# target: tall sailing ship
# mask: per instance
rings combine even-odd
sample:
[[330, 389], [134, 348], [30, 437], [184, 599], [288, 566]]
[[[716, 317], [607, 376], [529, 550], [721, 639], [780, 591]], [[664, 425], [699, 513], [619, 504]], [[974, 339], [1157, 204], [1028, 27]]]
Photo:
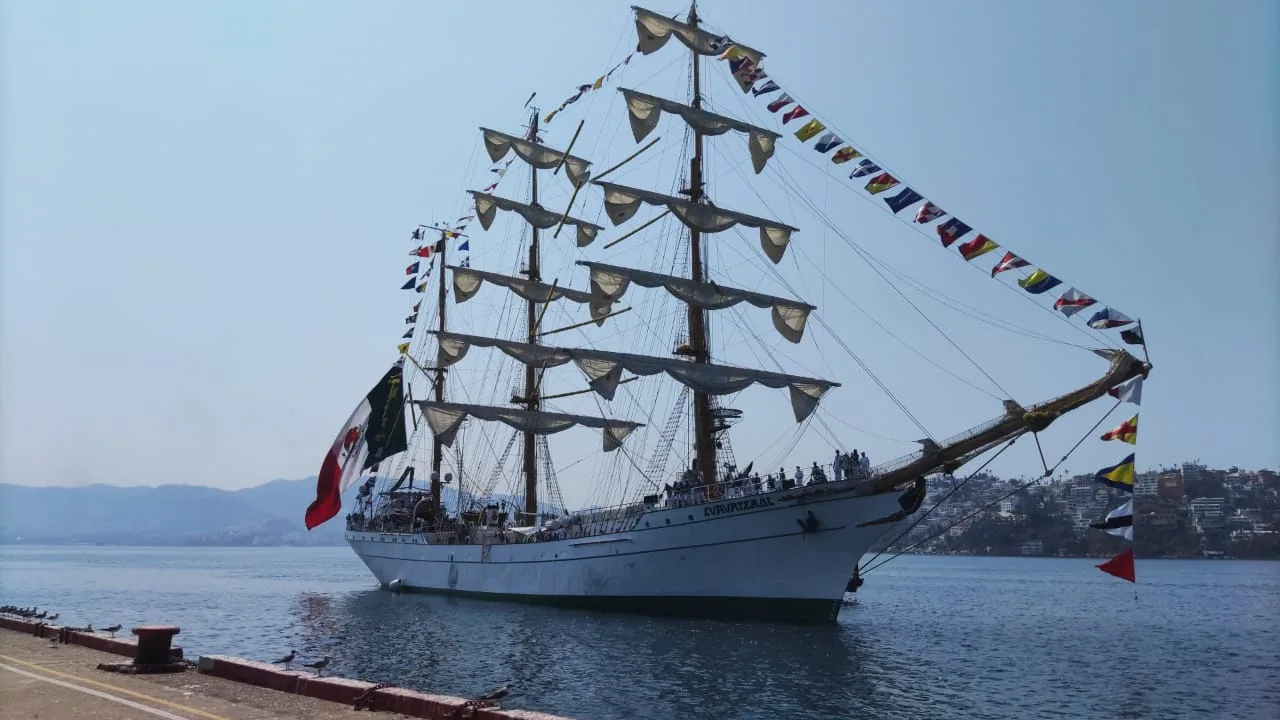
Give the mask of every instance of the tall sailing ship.
[[[787, 390], [795, 424], [769, 419], [787, 435], [809, 426], [823, 399], [841, 385], [833, 379], [725, 363], [713, 355], [712, 320], [721, 312], [743, 317], [742, 303], [768, 311], [773, 329], [788, 343], [800, 343], [817, 308], [808, 302], [712, 280], [708, 237], [740, 226], [757, 230], [763, 268], [774, 274], [797, 228], [758, 210], [744, 212], [716, 203], [706, 164], [708, 145], [725, 136], [745, 136], [748, 150], [739, 160], [764, 173], [783, 134], [709, 109], [703, 87], [707, 61], [718, 57], [745, 94], [769, 95], [771, 113], [793, 102], [762, 69], [763, 53], [703, 27], [695, 8], [673, 19], [634, 7], [639, 56], [657, 53], [674, 37], [689, 51], [688, 98], [677, 100], [619, 85], [620, 103], [605, 103], [616, 118], [625, 110], [637, 146], [656, 130], [665, 112], [683, 131], [670, 192], [623, 184], [618, 176], [653, 164], [652, 139], [601, 173], [581, 155], [583, 122], [562, 149], [545, 144], [539, 127], [566, 106], [611, 81], [613, 72], [586, 86], [545, 119], [533, 108], [523, 133], [480, 128], [483, 146], [500, 177], [517, 158], [528, 169], [529, 185], [519, 198], [497, 195], [497, 183], [470, 193], [479, 225], [489, 231], [501, 210], [520, 219], [520, 266], [510, 274], [472, 267], [463, 225], [419, 226], [407, 288], [423, 293], [435, 282], [435, 311], [414, 306], [401, 357], [356, 409], [337, 437], [320, 471], [317, 500], [306, 513], [309, 529], [340, 513], [342, 492], [359, 482], [354, 508], [346, 516], [346, 540], [384, 587], [649, 613], [824, 622], [835, 620], [867, 549], [922, 505], [930, 476], [952, 473], [970, 461], [1146, 375], [1151, 366], [1118, 346], [1093, 350], [1107, 363], [1105, 374], [1077, 389], [1028, 407], [1005, 397], [999, 417], [945, 440], [925, 437], [912, 454], [871, 468], [864, 455], [838, 450], [834, 459], [779, 471], [739, 468], [729, 432], [745, 415], [725, 403], [754, 385]], [[577, 427], [602, 431], [602, 446], [576, 446], [596, 462], [589, 480], [611, 499], [576, 512], [564, 508], [546, 436]], [[971, 230], [907, 187], [885, 202], [894, 215], [914, 207], [916, 223], [933, 223], [946, 247]], [[867, 177], [872, 196], [900, 183], [829, 132], [816, 147], [837, 165], [859, 157], [852, 178]], [[647, 268], [601, 261], [602, 251], [648, 230]], [[503, 297], [470, 319], [499, 327], [489, 335], [459, 331], [460, 305], [486, 293]], [[585, 286], [546, 277], [543, 253], [552, 250]], [[1053, 311], [1068, 317], [1094, 301], [1073, 288]], [[581, 372], [572, 389], [551, 393], [548, 383], [570, 363]], [[1018, 282], [1029, 294], [1058, 283], [1038, 268]], [[966, 261], [997, 246], [979, 234], [960, 247]], [[628, 330], [612, 332], [624, 312], [655, 309]], [[586, 309], [587, 319], [551, 328], [566, 308]], [[579, 215], [606, 220], [624, 234], [599, 243], [606, 228]], [[992, 275], [1029, 264], [1009, 252]], [[622, 229], [647, 205], [661, 211], [642, 224]], [[812, 119], [795, 135], [805, 143], [824, 128]], [[755, 336], [764, 349], [758, 364], [783, 355]], [[609, 412], [625, 396], [636, 416]], [[416, 377], [430, 385], [428, 397], [413, 397]], [[653, 339], [669, 347], [647, 354], [640, 347]], [[783, 123], [809, 113], [794, 104]], [[633, 284], [631, 297], [637, 308], [619, 307]], [[671, 409], [664, 422], [657, 415], [666, 399]]]

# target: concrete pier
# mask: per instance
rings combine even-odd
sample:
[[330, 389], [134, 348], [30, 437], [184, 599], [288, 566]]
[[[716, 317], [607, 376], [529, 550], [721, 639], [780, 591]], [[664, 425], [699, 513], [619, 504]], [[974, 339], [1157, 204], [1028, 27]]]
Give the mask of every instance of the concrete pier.
[[[119, 664], [123, 657], [134, 658], [138, 649], [133, 639], [80, 632], [8, 617], [0, 618], [0, 719], [37, 718], [44, 720], [118, 720], [159, 717], [169, 720], [371, 720], [401, 717], [468, 720], [564, 720], [556, 716], [528, 711], [465, 707], [466, 698], [429, 694], [338, 677], [320, 677], [308, 672], [285, 670], [270, 664], [226, 656], [202, 656], [191, 671], [171, 674], [124, 674], [99, 670], [99, 665]], [[353, 708], [358, 699], [368, 712]], [[173, 648], [173, 655], [181, 657], [181, 648]]]

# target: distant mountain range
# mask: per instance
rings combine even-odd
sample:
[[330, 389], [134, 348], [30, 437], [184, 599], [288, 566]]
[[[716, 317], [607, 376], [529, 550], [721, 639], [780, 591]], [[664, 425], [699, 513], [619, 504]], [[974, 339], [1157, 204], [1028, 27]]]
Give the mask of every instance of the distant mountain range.
[[[315, 496], [315, 477], [295, 480], [278, 479], [255, 487], [234, 491], [188, 485], [165, 485], [157, 487], [123, 487], [100, 484], [78, 487], [36, 487], [0, 484], [0, 543], [59, 544], [92, 543], [134, 545], [342, 545], [344, 527], [341, 515], [308, 533], [303, 524], [303, 513]], [[350, 496], [343, 500], [344, 510], [354, 504]]]
[[[101, 484], [77, 487], [33, 487], [0, 483], [0, 544], [88, 544], [165, 546], [311, 546], [344, 544], [344, 516], [354, 505], [354, 485], [343, 499], [343, 510], [338, 516], [308, 533], [303, 523], [304, 511], [315, 498], [316, 477], [293, 480], [279, 479], [254, 487], [233, 491], [193, 485], [164, 485], [156, 487], [124, 487]], [[442, 500], [449, 509], [455, 506], [456, 489], [445, 485]], [[494, 495], [493, 500], [514, 500], [506, 495]]]

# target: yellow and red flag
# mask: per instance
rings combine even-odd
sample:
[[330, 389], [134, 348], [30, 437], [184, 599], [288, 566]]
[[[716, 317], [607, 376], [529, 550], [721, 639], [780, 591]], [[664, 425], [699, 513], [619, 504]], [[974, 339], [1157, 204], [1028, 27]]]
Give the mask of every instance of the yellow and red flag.
[[1111, 431], [1104, 433], [1100, 438], [1105, 441], [1118, 440], [1132, 445], [1136, 444], [1138, 425], [1138, 415], [1135, 415]]
[[973, 239], [958, 246], [959, 252], [967, 262], [979, 256], [995, 250], [999, 247], [996, 243], [988, 238], [984, 235], [980, 234]]

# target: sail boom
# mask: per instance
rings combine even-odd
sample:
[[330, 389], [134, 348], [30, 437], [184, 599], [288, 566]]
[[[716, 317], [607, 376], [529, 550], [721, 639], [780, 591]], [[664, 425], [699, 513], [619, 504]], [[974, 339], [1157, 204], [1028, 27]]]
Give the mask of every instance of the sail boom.
[[673, 35], [692, 51], [700, 55], [709, 56], [721, 54], [731, 46], [736, 46], [742, 54], [758, 64], [765, 55], [756, 49], [737, 43], [727, 36], [719, 35], [703, 30], [691, 24], [672, 19], [638, 6], [631, 6], [635, 13], [638, 38], [637, 48], [643, 55], [648, 55], [662, 48]]
[[585, 221], [551, 212], [543, 208], [492, 195], [481, 191], [468, 191], [474, 198], [477, 217], [485, 230], [489, 229], [496, 216], [496, 211], [500, 209], [519, 214], [533, 227], [542, 230], [554, 227], [562, 221], [577, 228], [577, 247], [585, 247], [594, 241], [602, 227]]
[[610, 452], [620, 447], [625, 438], [638, 428], [643, 427], [642, 423], [591, 416], [473, 404], [439, 402], [424, 400], [415, 402], [422, 410], [432, 432], [440, 443], [451, 447], [462, 422], [468, 417], [489, 421], [501, 422], [520, 431], [540, 435], [551, 435], [579, 425], [604, 430], [604, 452]]
[[767, 162], [774, 154], [776, 140], [781, 137], [779, 133], [726, 116], [713, 113], [674, 101], [625, 88], [620, 88], [628, 108], [631, 127], [636, 143], [640, 142], [656, 128], [663, 111], [681, 116], [689, 126], [702, 135], [715, 136], [724, 134], [732, 130], [744, 133], [748, 136], [748, 147], [755, 174], [761, 173]]
[[634, 216], [641, 203], [667, 207], [689, 228], [706, 233], [718, 233], [740, 224], [759, 229], [762, 250], [775, 264], [781, 261], [792, 234], [798, 232], [798, 228], [779, 222], [659, 193], [596, 180], [592, 182], [604, 189], [606, 212], [614, 226], [619, 225]]
[[506, 288], [514, 294], [525, 300], [541, 303], [546, 303], [561, 299], [588, 305], [593, 320], [599, 326], [612, 311], [615, 301], [605, 296], [558, 285], [553, 286], [545, 283], [471, 268], [450, 265], [446, 268], [453, 273], [454, 301], [459, 304], [469, 300], [478, 293], [481, 285], [486, 282]]
[[529, 367], [550, 368], [573, 362], [587, 375], [592, 388], [605, 399], [612, 400], [624, 370], [643, 376], [665, 373], [673, 379], [696, 391], [712, 395], [724, 395], [738, 392], [754, 384], [775, 388], [788, 388], [795, 420], [800, 423], [811, 414], [824, 394], [830, 389], [841, 385], [836, 382], [781, 373], [718, 364], [694, 363], [677, 358], [668, 358], [581, 348], [563, 348], [450, 332], [435, 332], [439, 342], [438, 364], [443, 367], [459, 362], [473, 346], [496, 348]]
[[632, 283], [649, 288], [663, 287], [673, 296], [688, 304], [704, 309], [715, 310], [726, 309], [745, 301], [758, 308], [770, 308], [775, 329], [788, 341], [798, 343], [802, 338], [808, 316], [817, 307], [800, 301], [777, 297], [749, 290], [723, 286], [713, 282], [701, 283], [685, 278], [620, 266], [579, 260], [576, 264], [588, 267], [591, 272], [591, 295], [612, 302], [619, 301]]
[[551, 169], [557, 166], [563, 161], [567, 177], [574, 186], [580, 187], [590, 178], [589, 161], [529, 140], [486, 128], [481, 128], [486, 149], [492, 161], [497, 163], [513, 149], [517, 156], [533, 167], [539, 169]]

